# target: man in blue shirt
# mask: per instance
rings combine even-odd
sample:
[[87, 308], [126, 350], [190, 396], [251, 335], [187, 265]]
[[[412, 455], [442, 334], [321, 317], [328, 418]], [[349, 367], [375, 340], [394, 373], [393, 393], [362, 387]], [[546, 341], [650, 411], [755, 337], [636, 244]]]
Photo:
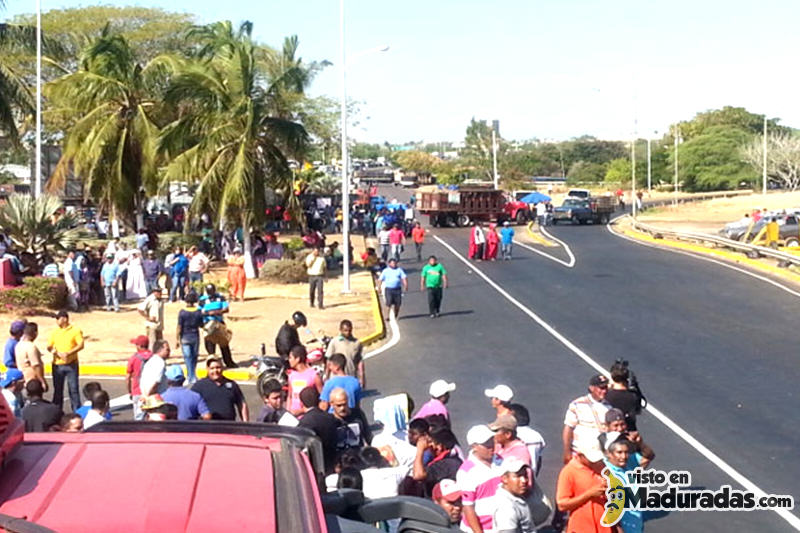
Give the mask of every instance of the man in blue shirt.
[[168, 385], [168, 389], [162, 394], [162, 399], [167, 403], [175, 405], [178, 411], [177, 420], [194, 420], [199, 419], [210, 420], [212, 416], [210, 411], [205, 401], [200, 394], [189, 389], [183, 387], [185, 377], [181, 366], [176, 364], [168, 367], [165, 373]]
[[398, 267], [396, 257], [391, 257], [388, 261], [388, 265], [381, 273], [378, 278], [380, 287], [384, 292], [388, 315], [393, 309], [396, 320], [399, 316], [399, 312], [402, 302], [402, 292], [408, 290], [407, 276], [403, 269]]
[[501, 254], [503, 260], [510, 260], [512, 254], [513, 238], [515, 234], [514, 230], [510, 226], [509, 221], [504, 221], [503, 227], [500, 231], [501, 241]]
[[16, 320], [10, 324], [10, 336], [7, 341], [4, 348], [3, 363], [7, 369], [12, 368], [17, 368], [15, 353], [15, 349], [23, 333], [27, 320]]
[[170, 293], [170, 302], [174, 302], [178, 294], [182, 301], [185, 296], [185, 287], [187, 279], [189, 260], [184, 256], [181, 247], [176, 247], [170, 265], [170, 276], [172, 281], [172, 285]]
[[119, 266], [114, 260], [114, 254], [107, 254], [105, 262], [101, 270], [100, 277], [101, 285], [103, 288], [105, 300], [105, 311], [111, 311], [112, 303], [115, 312], [119, 312], [119, 302], [117, 284], [119, 276]]
[[215, 346], [219, 345], [224, 364], [229, 368], [238, 368], [237, 363], [232, 359], [231, 350], [229, 346], [229, 333], [226, 327], [223, 315], [229, 312], [229, 306], [227, 300], [221, 294], [217, 293], [215, 285], [211, 284], [207, 284], [205, 288], [205, 293], [199, 300], [199, 305], [203, 313], [204, 329], [206, 332], [204, 343], [208, 354], [212, 356], [215, 354]]
[[360, 401], [362, 393], [361, 385], [356, 377], [345, 374], [346, 359], [344, 355], [339, 353], [333, 353], [328, 360], [328, 369], [330, 373], [330, 377], [326, 380], [320, 396], [321, 404], [321, 409], [325, 410], [329, 407], [331, 391], [337, 388], [343, 388], [347, 393], [348, 401], [348, 405], [351, 409], [357, 407]]

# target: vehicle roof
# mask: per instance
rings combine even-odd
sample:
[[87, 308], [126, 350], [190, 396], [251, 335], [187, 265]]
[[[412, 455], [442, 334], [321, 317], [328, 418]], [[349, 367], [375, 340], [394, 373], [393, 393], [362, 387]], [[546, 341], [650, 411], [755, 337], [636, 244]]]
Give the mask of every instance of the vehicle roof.
[[276, 532], [275, 486], [272, 453], [281, 452], [282, 439], [243, 435], [176, 433], [41, 433], [25, 435], [25, 442], [9, 458], [0, 477], [0, 513], [19, 517], [60, 532], [81, 531], [247, 531]]

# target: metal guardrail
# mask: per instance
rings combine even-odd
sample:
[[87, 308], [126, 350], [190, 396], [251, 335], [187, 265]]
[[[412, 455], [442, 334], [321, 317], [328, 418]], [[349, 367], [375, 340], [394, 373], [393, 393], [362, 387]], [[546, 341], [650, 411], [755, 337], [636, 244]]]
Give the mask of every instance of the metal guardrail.
[[[684, 232], [661, 228], [642, 223], [632, 218], [632, 227], [638, 230], [650, 234], [656, 238], [662, 238], [667, 237], [679, 240], [687, 240], [704, 243], [709, 243], [743, 252], [750, 257], [769, 257], [785, 263], [800, 265], [800, 256], [796, 256], [767, 247], [749, 244], [710, 234], [689, 232]], [[625, 217], [631, 218], [629, 214]]]

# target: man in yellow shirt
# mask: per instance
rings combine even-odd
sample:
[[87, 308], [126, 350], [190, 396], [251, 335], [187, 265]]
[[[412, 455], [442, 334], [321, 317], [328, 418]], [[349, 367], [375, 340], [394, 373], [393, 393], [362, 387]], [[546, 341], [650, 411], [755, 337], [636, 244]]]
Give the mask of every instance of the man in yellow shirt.
[[80, 329], [70, 323], [68, 313], [63, 310], [56, 314], [58, 327], [49, 334], [47, 348], [53, 355], [52, 375], [53, 379], [53, 404], [63, 409], [63, 392], [65, 379], [67, 382], [71, 406], [73, 413], [81, 406], [79, 392], [79, 371], [78, 354], [84, 347], [83, 335]]

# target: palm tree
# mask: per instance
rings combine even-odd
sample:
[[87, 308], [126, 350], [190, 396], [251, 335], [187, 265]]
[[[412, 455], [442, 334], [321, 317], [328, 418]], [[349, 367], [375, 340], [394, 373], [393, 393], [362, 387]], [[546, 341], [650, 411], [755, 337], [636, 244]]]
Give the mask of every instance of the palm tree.
[[142, 214], [147, 195], [155, 194], [158, 186], [156, 152], [159, 129], [153, 120], [159, 87], [163, 84], [165, 71], [162, 62], [157, 59], [143, 66], [138, 63], [126, 39], [109, 31], [108, 27], [82, 53], [80, 70], [46, 84], [45, 92], [54, 109], [50, 112], [71, 122], [64, 139], [62, 156], [48, 185], [49, 190], [62, 189], [69, 173], [73, 172], [83, 180], [86, 200], [93, 199], [101, 209], [120, 216], [130, 225], [135, 217], [137, 229], [143, 225]]
[[270, 71], [264, 61], [258, 61], [259, 52], [251, 37], [252, 24], [246, 21], [235, 31], [229, 21], [193, 29], [191, 35], [199, 40], [200, 48], [196, 59], [188, 61], [174, 60], [172, 80], [165, 94], [165, 105], [181, 108], [181, 116], [163, 129], [160, 146], [169, 163], [163, 177], [164, 182], [187, 181], [198, 184], [191, 210], [194, 215], [208, 208], [221, 220], [237, 220], [243, 227], [245, 263], [248, 277], [255, 277], [251, 256], [250, 228], [263, 222], [265, 211], [265, 188], [291, 184], [290, 157], [299, 157], [306, 148], [308, 137], [304, 127], [291, 119], [282, 98], [298, 74], [296, 66]]
[[72, 229], [79, 222], [74, 215], [68, 213], [59, 215], [63, 205], [57, 197], [46, 195], [35, 198], [26, 194], [12, 194], [0, 208], [0, 225], [10, 240], [21, 252], [33, 254], [40, 263], [50, 248], [62, 250], [73, 244], [77, 238], [77, 231]]
[[[18, 120], [22, 117], [29, 116], [35, 112], [35, 102], [30, 90], [20, 74], [11, 69], [2, 59], [4, 55], [20, 48], [29, 48], [31, 43], [35, 42], [35, 29], [23, 26], [0, 23], [0, 129], [16, 146], [19, 142], [19, 133], [17, 127]], [[0, 0], [0, 9], [5, 9], [5, 0]]]

